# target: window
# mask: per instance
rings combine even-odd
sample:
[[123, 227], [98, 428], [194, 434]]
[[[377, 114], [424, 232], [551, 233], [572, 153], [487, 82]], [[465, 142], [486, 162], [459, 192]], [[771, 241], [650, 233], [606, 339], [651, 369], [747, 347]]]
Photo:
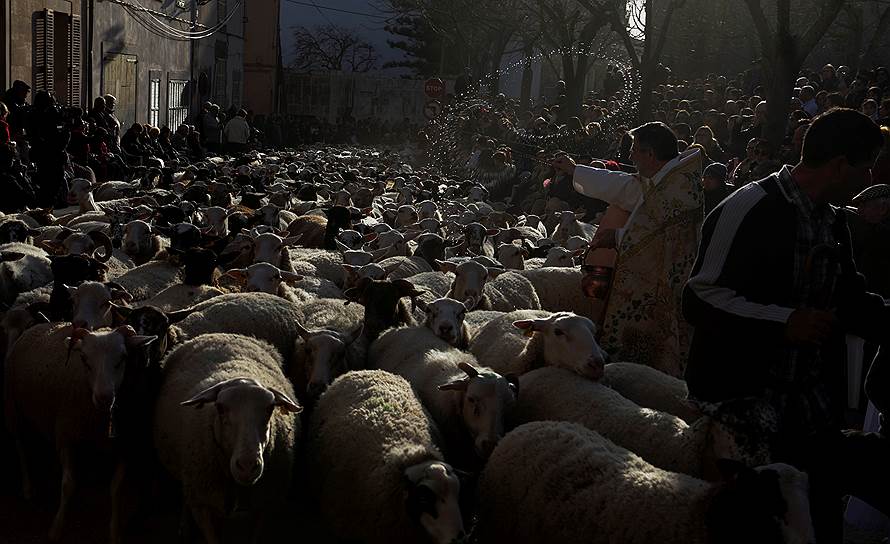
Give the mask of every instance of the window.
[[214, 102], [219, 105], [222, 109], [226, 109], [228, 105], [227, 100], [226, 86], [227, 86], [227, 58], [218, 58], [215, 60], [214, 77]]
[[160, 78], [153, 78], [150, 80], [149, 101], [149, 124], [153, 126], [159, 126], [160, 98]]
[[231, 104], [237, 107], [241, 107], [241, 96], [242, 76], [241, 71], [235, 70], [232, 74], [232, 97]]
[[168, 81], [168, 126], [174, 131], [181, 125], [185, 123], [189, 112], [189, 100], [186, 94], [186, 86], [188, 82], [185, 80], [178, 80], [172, 79]]

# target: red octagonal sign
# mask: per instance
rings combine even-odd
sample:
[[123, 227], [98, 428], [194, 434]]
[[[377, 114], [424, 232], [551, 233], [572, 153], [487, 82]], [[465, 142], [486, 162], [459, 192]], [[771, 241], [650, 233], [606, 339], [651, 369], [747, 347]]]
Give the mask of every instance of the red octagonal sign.
[[445, 87], [445, 83], [441, 79], [437, 78], [431, 78], [425, 82], [424, 91], [427, 96], [431, 98], [439, 98], [444, 95]]

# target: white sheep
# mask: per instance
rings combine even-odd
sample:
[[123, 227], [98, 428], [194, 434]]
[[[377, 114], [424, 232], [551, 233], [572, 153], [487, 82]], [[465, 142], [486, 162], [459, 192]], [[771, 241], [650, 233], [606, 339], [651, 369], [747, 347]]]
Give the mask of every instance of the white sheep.
[[553, 366], [567, 369], [593, 380], [602, 378], [606, 355], [596, 341], [596, 326], [587, 318], [570, 313], [550, 313], [545, 311], [520, 310], [497, 317], [478, 329], [470, 343], [470, 350], [484, 366], [489, 366], [499, 372], [521, 374], [542, 366]]
[[529, 252], [524, 248], [512, 243], [500, 244], [495, 252], [495, 256], [498, 262], [505, 268], [511, 270], [525, 270], [525, 258], [529, 257]]
[[294, 343], [298, 335], [296, 324], [304, 317], [300, 305], [275, 295], [264, 293], [232, 293], [213, 298], [183, 312], [192, 311], [178, 326], [187, 337], [194, 338], [201, 334], [216, 333], [228, 333], [252, 336], [270, 343], [280, 352], [286, 361], [291, 360]]
[[602, 382], [618, 392], [626, 398], [643, 407], [650, 408], [671, 414], [680, 418], [690, 425], [702, 416], [700, 409], [687, 399], [688, 391], [686, 382], [651, 367], [634, 363], [620, 362], [606, 364]]
[[[74, 457], [78, 453], [107, 450], [112, 447], [113, 412], [128, 366], [138, 351], [155, 340], [154, 336], [139, 336], [129, 327], [93, 332], [72, 328], [68, 322], [35, 326], [25, 331], [10, 349], [5, 364], [5, 422], [16, 442], [25, 497], [30, 500], [35, 495], [23, 439], [27, 436], [36, 435], [53, 444], [62, 467], [61, 500], [49, 532], [50, 540], [56, 541], [62, 537], [68, 511], [76, 489]], [[119, 486], [112, 486], [111, 542], [119, 542], [121, 535]]]
[[86, 281], [75, 287], [68, 287], [69, 294], [73, 302], [73, 316], [72, 323], [75, 328], [81, 328], [89, 330], [94, 330], [104, 327], [110, 327], [113, 323], [112, 305], [116, 302], [128, 302], [132, 299], [127, 292], [113, 283], [105, 284], [93, 281]]
[[393, 279], [408, 278], [423, 273], [433, 271], [432, 267], [422, 258], [418, 257], [400, 256], [394, 256], [378, 261], [378, 264], [386, 270], [388, 278]]
[[167, 261], [150, 261], [128, 271], [113, 279], [131, 295], [133, 301], [145, 301], [157, 295], [162, 291], [181, 282], [182, 273], [180, 268]]
[[589, 317], [594, 315], [594, 303], [592, 299], [586, 297], [581, 287], [583, 275], [579, 269], [563, 267], [554, 267], [520, 271], [516, 272], [531, 282], [539, 298], [542, 309], [554, 312], [567, 311]]
[[470, 444], [476, 456], [482, 459], [487, 457], [505, 431], [505, 417], [516, 401], [517, 391], [516, 383], [487, 368], [481, 368], [472, 355], [453, 348], [425, 327], [404, 327], [386, 331], [371, 345], [368, 358], [369, 366], [397, 374], [408, 380], [444, 435], [450, 454], [463, 458]]
[[424, 326], [445, 342], [454, 347], [464, 350], [468, 348], [471, 331], [465, 321], [467, 313], [467, 307], [465, 303], [450, 298], [440, 298], [428, 303], [418, 299], [418, 308], [424, 312]]
[[339, 539], [375, 544], [414, 544], [420, 542], [449, 543], [463, 535], [463, 525], [458, 500], [460, 486], [458, 478], [437, 447], [438, 433], [406, 380], [383, 370], [349, 372], [337, 379], [322, 396], [311, 420], [309, 440], [311, 491], [327, 524]]
[[442, 271], [454, 273], [455, 277], [446, 296], [458, 300], [472, 299], [472, 303], [468, 305], [469, 309], [509, 311], [517, 309], [541, 309], [541, 304], [533, 286], [527, 279], [513, 272], [507, 272], [498, 268], [489, 268], [475, 261], [468, 261], [458, 264], [446, 261], [436, 261]]
[[296, 416], [302, 409], [295, 401], [292, 386], [283, 374], [281, 358], [270, 345], [253, 338], [226, 334], [209, 334], [189, 341], [176, 348], [166, 359], [163, 379], [154, 411], [154, 444], [161, 464], [181, 485], [184, 502], [209, 544], [222, 543], [222, 521], [233, 509], [248, 508], [257, 519], [283, 506], [290, 486], [301, 422]]
[[564, 369], [547, 367], [535, 370], [520, 377], [521, 396], [512, 415], [514, 424], [548, 420], [578, 423], [599, 433], [661, 468], [711, 480], [720, 478], [716, 460], [726, 458], [744, 462], [750, 466], [771, 462], [768, 443], [765, 436], [759, 437], [742, 426], [734, 428], [717, 421], [720, 416], [699, 418], [691, 427], [678, 417], [639, 406], [603, 384], [583, 379]]
[[578, 236], [588, 241], [592, 240], [598, 229], [594, 226], [580, 221], [579, 219], [584, 217], [585, 214], [580, 214], [579, 218], [573, 211], [564, 211], [558, 214], [559, 219], [559, 223], [555, 231], [552, 236], [553, 240], [560, 245], [564, 246], [571, 237]]
[[218, 288], [206, 285], [189, 285], [181, 283], [170, 286], [163, 290], [153, 297], [145, 301], [140, 302], [135, 305], [139, 307], [148, 306], [153, 306], [165, 312], [171, 312], [185, 309], [218, 296], [226, 294]]
[[808, 475], [788, 465], [776, 464], [750, 469], [739, 463], [723, 462], [726, 482], [709, 483], [681, 473], [669, 472], [656, 467], [598, 434], [578, 425], [548, 421], [523, 425], [505, 436], [489, 460], [479, 482], [479, 523], [474, 533], [484, 542], [572, 544], [582, 542], [593, 544], [649, 544], [662, 542], [697, 544], [724, 542], [803, 544], [815, 542], [809, 507]]
[[44, 250], [28, 244], [20, 243], [9, 243], [0, 245], [0, 302], [10, 303], [20, 294], [45, 285], [53, 281], [53, 275], [51, 269], [51, 262], [48, 255]]

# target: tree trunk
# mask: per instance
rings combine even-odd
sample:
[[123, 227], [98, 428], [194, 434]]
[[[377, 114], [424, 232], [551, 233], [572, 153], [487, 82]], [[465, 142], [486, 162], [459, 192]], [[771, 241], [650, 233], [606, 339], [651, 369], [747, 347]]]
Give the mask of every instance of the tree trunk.
[[801, 68], [801, 64], [794, 59], [795, 53], [784, 51], [780, 47], [773, 59], [764, 59], [764, 72], [767, 76], [766, 86], [767, 118], [763, 130], [762, 136], [769, 141], [771, 147], [775, 152], [780, 149], [785, 137], [790, 110], [790, 104], [797, 75]]
[[657, 76], [658, 62], [650, 62], [644, 68], [641, 74], [640, 96], [638, 108], [637, 119], [640, 124], [645, 123], [652, 120], [651, 114], [652, 106], [652, 93], [655, 86], [655, 79]]

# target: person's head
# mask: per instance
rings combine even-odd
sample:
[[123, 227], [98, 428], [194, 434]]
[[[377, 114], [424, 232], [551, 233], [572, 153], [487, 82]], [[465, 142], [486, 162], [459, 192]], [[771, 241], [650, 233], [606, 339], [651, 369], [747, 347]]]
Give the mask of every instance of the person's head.
[[142, 134], [144, 130], [144, 128], [142, 124], [138, 123], [134, 123], [131, 127], [130, 130], [137, 134]]
[[9, 113], [8, 106], [7, 108], [6, 104], [1, 101], [0, 102], [0, 120], [6, 120], [7, 117]]
[[104, 111], [106, 107], [105, 99], [101, 96], [94, 98], [93, 109], [98, 112]]
[[759, 101], [754, 108], [755, 123], [762, 123], [766, 121], [768, 109], [767, 101]]
[[247, 116], [247, 111], [243, 109], [242, 109], [238, 111], [237, 116], [242, 118], [246, 118]]
[[834, 205], [845, 205], [856, 195], [871, 183], [871, 169], [877, 156], [883, 145], [883, 136], [879, 127], [866, 116], [854, 110], [842, 108], [837, 108], [816, 117], [807, 132], [803, 143], [801, 165], [813, 173], [813, 183], [820, 194], [820, 198]]
[[116, 105], [116, 97], [111, 94], [105, 94], [104, 97], [107, 111], [113, 111]]
[[843, 107], [845, 103], [844, 97], [841, 93], [837, 92], [832, 92], [827, 96], [826, 103], [826, 107], [829, 109], [839, 107]]
[[27, 98], [31, 88], [25, 82], [20, 80], [13, 81], [12, 89], [14, 97], [21, 102], [24, 102]]
[[761, 138], [756, 138], [755, 141], [751, 156], [755, 161], [760, 163], [772, 160], [772, 150], [768, 141]]
[[801, 102], [805, 103], [815, 98], [815, 91], [813, 87], [809, 85], [804, 85], [800, 91], [799, 97]]
[[212, 107], [213, 104], [211, 102], [207, 101], [202, 104], [202, 110], [205, 112], [209, 112]]
[[820, 73], [822, 81], [830, 80], [835, 78], [835, 70], [834, 66], [830, 64], [826, 64], [822, 69]]
[[861, 111], [864, 115], [874, 118], [877, 113], [877, 103], [872, 99], [868, 99], [863, 102], [861, 107]]
[[152, 138], [157, 138], [160, 134], [160, 130], [158, 127], [152, 126], [148, 129], [148, 136]]
[[728, 116], [738, 115], [740, 110], [738, 103], [734, 100], [727, 100], [725, 104], [723, 109], [724, 113]]
[[220, 113], [220, 109], [219, 105], [213, 104], [212, 104], [210, 108], [210, 113], [213, 115], [217, 115]]
[[703, 125], [698, 128], [695, 133], [693, 139], [694, 143], [705, 145], [711, 144], [714, 139], [713, 131], [709, 126]]
[[725, 183], [727, 178], [727, 169], [725, 165], [720, 163], [712, 163], [706, 167], [703, 173], [702, 185], [705, 191], [711, 191], [719, 188], [726, 184]]
[[802, 150], [803, 142], [807, 131], [808, 131], [810, 124], [809, 122], [804, 122], [799, 125], [795, 130], [792, 139], [792, 144], [794, 149], [798, 154]]
[[678, 156], [678, 147], [676, 135], [666, 124], [658, 122], [651, 122], [640, 126], [632, 131], [633, 141], [630, 152], [630, 158], [637, 167], [640, 174], [645, 177], [652, 177], [668, 162]]
[[828, 92], [823, 90], [816, 93], [815, 99], [818, 107], [822, 110], [826, 109], [827, 104]]
[[867, 94], [867, 98], [874, 100], [879, 103], [882, 98], [882, 88], [875, 86], [868, 88]]

